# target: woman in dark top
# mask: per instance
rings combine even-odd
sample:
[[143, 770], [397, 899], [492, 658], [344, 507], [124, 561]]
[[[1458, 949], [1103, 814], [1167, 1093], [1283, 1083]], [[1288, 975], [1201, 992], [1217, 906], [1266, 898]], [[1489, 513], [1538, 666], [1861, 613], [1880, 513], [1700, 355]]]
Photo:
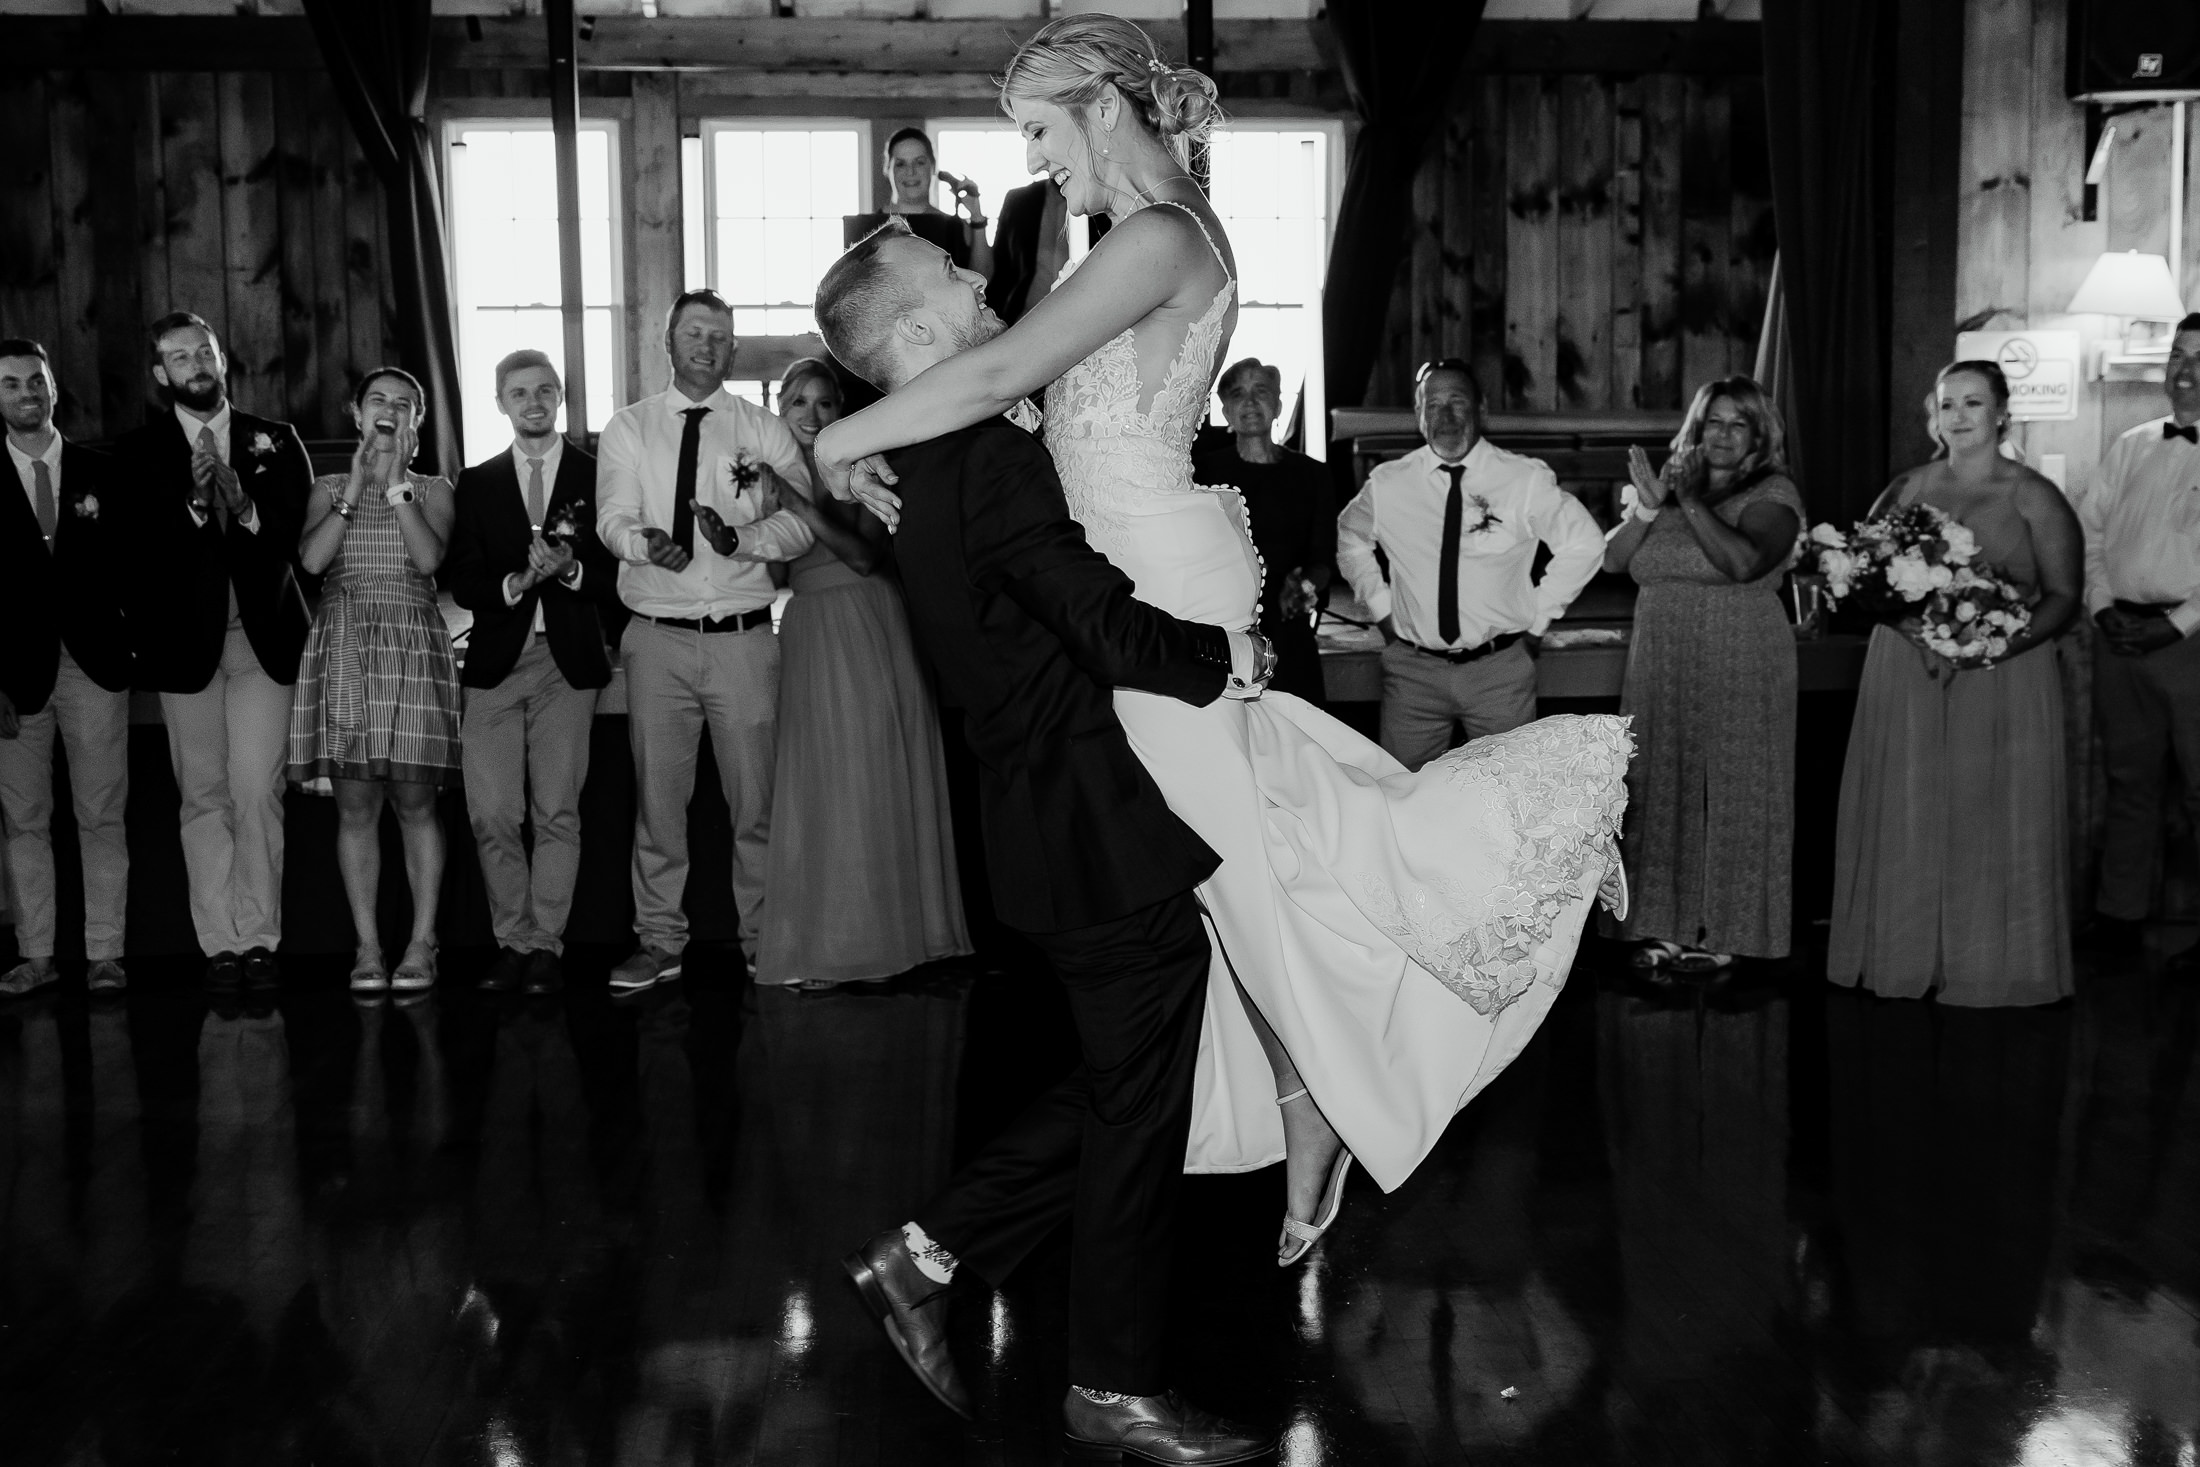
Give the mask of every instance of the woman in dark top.
[[[920, 129], [906, 126], [891, 136], [884, 155], [884, 171], [891, 188], [890, 199], [881, 212], [847, 216], [844, 221], [844, 243], [851, 245], [881, 225], [889, 215], [901, 216], [913, 233], [949, 252], [958, 267], [972, 269], [991, 278], [995, 267], [994, 251], [987, 237], [988, 223], [975, 182], [938, 170], [930, 138]], [[942, 211], [931, 202], [935, 180], [945, 181], [954, 192], [957, 212]]]
[[1323, 705], [1324, 687], [1313, 623], [1333, 578], [1337, 512], [1328, 472], [1324, 465], [1274, 443], [1270, 433], [1280, 412], [1280, 371], [1275, 367], [1247, 357], [1224, 371], [1218, 387], [1231, 440], [1195, 458], [1195, 477], [1200, 483], [1235, 486], [1243, 494], [1254, 544], [1264, 563], [1260, 629], [1276, 646], [1279, 662], [1270, 687]]

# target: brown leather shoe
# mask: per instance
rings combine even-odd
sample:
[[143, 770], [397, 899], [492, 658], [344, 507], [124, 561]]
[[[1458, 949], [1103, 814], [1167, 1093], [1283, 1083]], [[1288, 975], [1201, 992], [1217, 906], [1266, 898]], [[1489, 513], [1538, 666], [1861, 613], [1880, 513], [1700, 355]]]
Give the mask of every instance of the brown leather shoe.
[[1126, 1461], [1165, 1464], [1199, 1464], [1210, 1467], [1255, 1461], [1276, 1452], [1277, 1437], [1226, 1420], [1188, 1403], [1173, 1391], [1157, 1396], [1132, 1396], [1106, 1403], [1093, 1401], [1072, 1387], [1065, 1398], [1064, 1411], [1067, 1457], [1073, 1463], [1114, 1464]]
[[949, 1286], [935, 1283], [921, 1272], [909, 1252], [899, 1228], [880, 1232], [842, 1260], [843, 1266], [899, 1356], [941, 1403], [968, 1420], [973, 1416], [971, 1400], [949, 1353], [944, 1328]]

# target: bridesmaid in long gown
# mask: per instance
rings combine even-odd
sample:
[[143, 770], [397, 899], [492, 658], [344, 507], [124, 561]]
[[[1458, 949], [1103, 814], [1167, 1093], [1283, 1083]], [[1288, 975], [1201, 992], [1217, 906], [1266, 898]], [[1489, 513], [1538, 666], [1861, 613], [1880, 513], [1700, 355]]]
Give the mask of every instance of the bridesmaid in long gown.
[[[782, 487], [782, 493], [811, 527], [817, 543], [791, 566], [792, 595], [780, 628], [782, 660], [773, 821], [761, 922], [757, 982], [811, 988], [889, 978], [926, 962], [972, 952], [961, 904], [936, 709], [917, 660], [899, 590], [886, 570], [886, 533], [874, 517]], [[837, 380], [826, 362], [809, 357], [791, 364], [781, 381], [780, 412], [807, 456], [821, 428], [841, 412]]]
[[1974, 532], [1982, 562], [2032, 592], [2031, 624], [1992, 667], [1959, 671], [1897, 629], [1881, 626], [1873, 632], [1855, 714], [1840, 799], [1829, 980], [1893, 997], [1935, 996], [1944, 1004], [1975, 1007], [2048, 1003], [2073, 992], [2062, 692], [2053, 641], [2078, 614], [2082, 577], [2082, 537], [2074, 512], [2052, 482], [1999, 452], [2009, 421], [2009, 390], [1997, 365], [1967, 360], [1943, 369], [1935, 390], [1933, 423], [1947, 455], [1902, 475], [1883, 493], [1872, 514], [1923, 502], [1942, 510]]

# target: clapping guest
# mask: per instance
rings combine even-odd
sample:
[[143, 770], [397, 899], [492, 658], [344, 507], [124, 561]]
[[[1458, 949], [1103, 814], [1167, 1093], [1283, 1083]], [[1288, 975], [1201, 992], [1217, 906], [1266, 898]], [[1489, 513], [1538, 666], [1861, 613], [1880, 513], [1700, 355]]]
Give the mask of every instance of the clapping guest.
[[790, 431], [779, 419], [723, 390], [737, 350], [731, 308], [712, 291], [690, 291], [675, 299], [663, 338], [674, 376], [670, 390], [624, 407], [612, 417], [599, 440], [598, 533], [620, 562], [618, 593], [635, 615], [621, 640], [637, 796], [633, 881], [639, 949], [610, 975], [614, 991], [635, 992], [680, 976], [687, 937], [688, 817], [699, 741], [707, 728], [734, 830], [733, 891], [742, 943], [754, 953], [769, 839], [780, 657], [770, 618], [775, 591], [766, 565], [807, 552], [815, 535], [794, 511], [777, 507], [782, 485], [807, 492], [810, 472]]
[[83, 870], [88, 987], [95, 992], [121, 990], [128, 855], [124, 818], [128, 791], [129, 691], [132, 663], [123, 610], [122, 509], [111, 458], [64, 439], [52, 421], [57, 391], [46, 349], [34, 340], [0, 339], [0, 416], [20, 494], [0, 492], [0, 718], [0, 823], [4, 823], [9, 894], [21, 963], [0, 978], [0, 997], [25, 994], [54, 981], [57, 919], [55, 871], [50, 829], [54, 803], [56, 736], [65, 748]]
[[149, 330], [154, 381], [171, 409], [123, 438], [117, 449], [135, 494], [131, 522], [138, 544], [129, 611], [139, 685], [158, 691], [181, 802], [181, 839], [195, 933], [209, 959], [208, 982], [218, 992], [244, 984], [264, 990], [276, 985], [284, 850], [283, 777], [291, 697], [310, 618], [297, 582], [298, 530], [313, 479], [310, 461], [293, 427], [234, 409], [226, 396], [226, 358], [212, 330], [198, 316], [178, 312], [155, 321]]
[[[435, 796], [458, 777], [461, 695], [449, 638], [432, 579], [443, 560], [456, 509], [450, 482], [411, 471], [428, 405], [419, 382], [401, 369], [381, 366], [364, 375], [354, 394], [353, 415], [360, 435], [347, 473], [320, 477], [308, 502], [299, 555], [308, 572], [326, 575], [324, 594], [304, 652], [292, 706], [289, 775], [300, 784], [331, 780], [339, 812], [337, 853], [358, 947], [349, 983], [355, 992], [426, 989], [437, 977], [436, 919], [446, 849]], [[396, 810], [413, 910], [411, 937], [394, 973], [385, 966], [376, 914], [381, 870], [380, 817], [385, 801]]]
[[1736, 956], [1779, 958], [1789, 950], [1797, 667], [1794, 638], [1778, 598], [1779, 579], [1793, 557], [1805, 511], [1784, 464], [1784, 429], [1761, 387], [1749, 377], [1732, 377], [1699, 388], [1660, 474], [1638, 447], [1630, 452], [1631, 486], [1626, 515], [1606, 540], [1606, 569], [1631, 574], [1640, 587], [1621, 706], [1637, 738], [1623, 844], [1633, 901], [1624, 931], [1639, 943], [1637, 964], [1691, 971], [1724, 970]]
[[[460, 473], [447, 562], [453, 598], [475, 615], [462, 675], [465, 706], [462, 757], [467, 804], [500, 952], [481, 985], [493, 991], [552, 992], [562, 983], [561, 958], [580, 857], [579, 799], [587, 774], [597, 694], [612, 678], [598, 603], [615, 592], [617, 566], [595, 533], [595, 459], [556, 431], [563, 387], [554, 364], [540, 351], [522, 349], [500, 360], [495, 373], [497, 407], [513, 424], [511, 446]], [[521, 829], [528, 816], [533, 828], [532, 869]]]
[[2078, 615], [2082, 585], [2082, 533], [2075, 513], [2052, 482], [2000, 452], [2010, 419], [2008, 382], [1992, 361], [1961, 361], [1942, 369], [1936, 388], [1936, 429], [1946, 455], [1898, 477], [1873, 507], [1873, 516], [1920, 503], [1943, 511], [1976, 538], [1976, 564], [2021, 588], [2030, 604], [2030, 623], [1990, 665], [1955, 667], [1920, 642], [1917, 626], [1874, 628], [1858, 696], [1840, 794], [1828, 979], [1892, 997], [1936, 996], [1942, 1004], [1982, 1007], [2050, 1002], [2073, 992], [2062, 683], [2052, 644]]
[[[890, 977], [929, 961], [972, 951], [962, 911], [937, 712], [917, 660], [900, 590], [887, 573], [887, 534], [880, 520], [857, 507], [787, 486], [783, 501], [810, 529], [817, 543], [791, 566], [793, 596], [782, 619], [778, 738], [773, 817], [758, 956], [758, 982], [811, 988]], [[811, 357], [790, 365], [780, 386], [780, 414], [806, 455], [821, 428], [840, 414], [839, 386], [829, 363]]]
[[[1457, 725], [1471, 738], [1519, 727], [1535, 718], [1536, 668], [1528, 650], [1596, 573], [1603, 556], [1603, 537], [1587, 508], [1562, 489], [1546, 463], [1498, 448], [1482, 435], [1485, 399], [1468, 363], [1448, 358], [1426, 364], [1417, 372], [1414, 405], [1426, 446], [1375, 468], [1338, 520], [1337, 562], [1384, 635], [1381, 746], [1413, 770], [1449, 749]], [[1532, 574], [1537, 545], [1548, 545], [1552, 556], [1539, 582]], [[1376, 559], [1379, 548], [1390, 562], [1387, 578]]]
[[1259, 627], [1276, 647], [1279, 662], [1269, 689], [1292, 693], [1321, 705], [1325, 689], [1313, 623], [1333, 580], [1337, 519], [1328, 472], [1322, 465], [1273, 441], [1273, 429], [1281, 410], [1281, 374], [1277, 368], [1248, 357], [1225, 369], [1217, 387], [1231, 436], [1229, 446], [1195, 460], [1195, 477], [1202, 483], [1235, 486], [1243, 495], [1253, 541], [1264, 565]]

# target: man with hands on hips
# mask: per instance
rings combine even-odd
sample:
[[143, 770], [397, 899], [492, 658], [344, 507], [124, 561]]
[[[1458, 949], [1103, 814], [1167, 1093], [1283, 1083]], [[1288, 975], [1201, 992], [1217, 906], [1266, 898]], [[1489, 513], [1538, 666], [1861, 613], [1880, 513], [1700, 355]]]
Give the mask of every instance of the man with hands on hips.
[[[2094, 690], [2107, 785], [2106, 829], [2096, 901], [2096, 931], [2114, 948], [2136, 949], [2140, 923], [2149, 915], [2161, 865], [2167, 762], [2174, 757], [2182, 773], [2187, 811], [2200, 828], [2200, 637], [2200, 474], [2200, 312], [2178, 322], [2163, 381], [2172, 413], [2132, 428], [2112, 445], [2077, 508], [2085, 540], [2084, 600], [2096, 626], [2099, 655], [2094, 661]], [[2200, 954], [2187, 952], [2178, 965], [2190, 972]]]
[[[606, 600], [615, 606], [617, 564], [596, 535], [596, 459], [556, 431], [563, 383], [546, 353], [521, 349], [497, 363], [496, 404], [514, 427], [510, 446], [460, 474], [447, 570], [454, 599], [476, 615], [461, 679], [465, 703], [461, 753], [468, 809], [500, 953], [481, 983], [484, 989], [548, 994], [561, 988], [563, 939], [577, 879], [581, 838], [579, 802], [589, 767], [591, 731], [599, 693], [612, 677], [601, 613]], [[531, 813], [534, 832], [532, 863], [522, 838], [523, 820]]]
[[682, 903], [688, 872], [686, 820], [700, 735], [707, 727], [734, 833], [733, 889], [742, 944], [752, 963], [763, 889], [775, 754], [778, 653], [770, 616], [775, 590], [766, 564], [798, 557], [814, 543], [807, 524], [777, 505], [774, 475], [806, 491], [811, 481], [800, 448], [780, 419], [723, 390], [737, 350], [730, 307], [712, 291], [679, 295], [668, 317], [665, 339], [674, 385], [615, 413], [599, 440], [597, 528], [604, 546], [619, 561], [618, 596], [634, 615], [621, 640], [637, 792], [633, 882], [639, 950], [610, 976], [614, 991], [631, 993], [679, 976], [689, 927]]
[[[1458, 723], [1469, 739], [1518, 727], [1535, 717], [1536, 671], [1529, 649], [1597, 572], [1604, 553], [1604, 537], [1586, 507], [1562, 489], [1546, 463], [1496, 447], [1483, 437], [1484, 397], [1466, 362], [1443, 358], [1419, 369], [1414, 404], [1426, 446], [1376, 468], [1339, 518], [1336, 562], [1385, 635], [1380, 744], [1411, 770], [1446, 752]], [[1552, 557], [1540, 582], [1531, 580], [1537, 543], [1548, 545]], [[1390, 561], [1387, 580], [1375, 556], [1379, 547]]]

